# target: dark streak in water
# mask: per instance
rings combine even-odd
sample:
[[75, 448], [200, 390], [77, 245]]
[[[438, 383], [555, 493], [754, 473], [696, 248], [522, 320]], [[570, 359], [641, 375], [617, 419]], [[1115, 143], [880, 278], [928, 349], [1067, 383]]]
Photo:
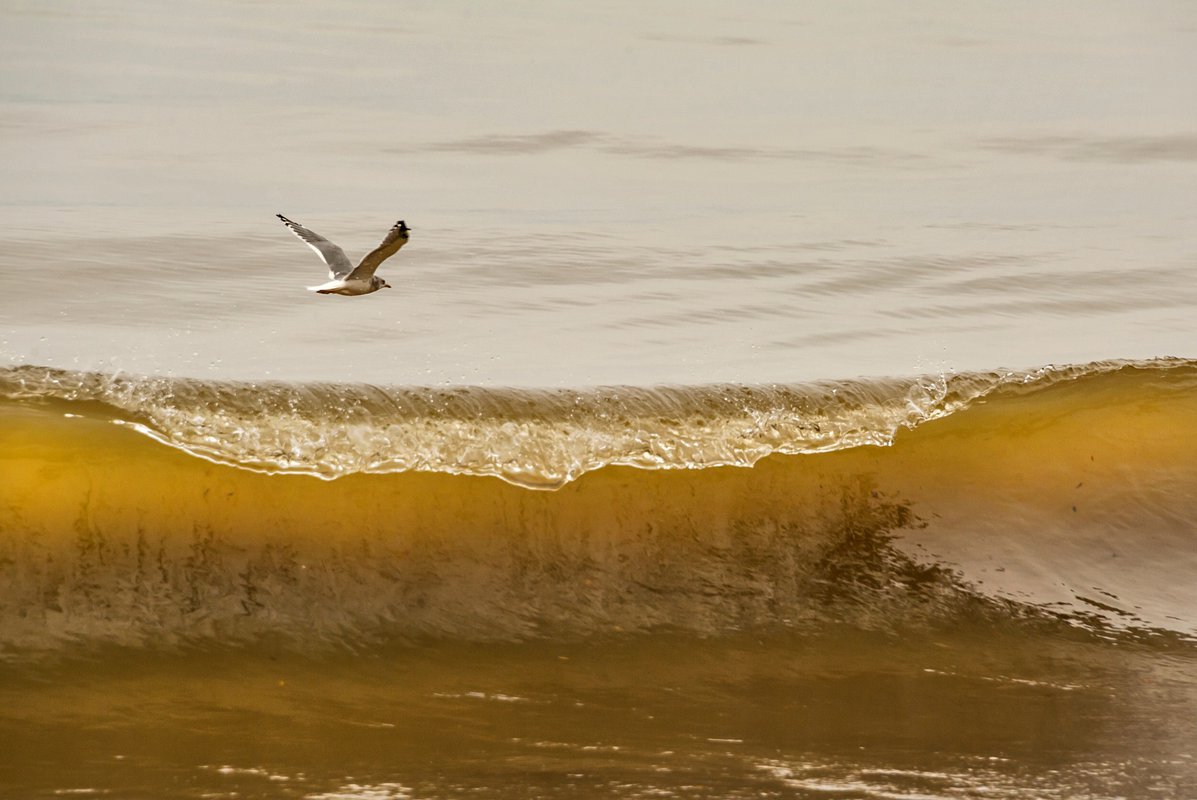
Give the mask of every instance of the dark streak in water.
[[1171, 135], [1098, 137], [1064, 136], [1005, 137], [982, 140], [979, 145], [984, 149], [1014, 154], [1052, 156], [1065, 160], [1119, 163], [1142, 163], [1162, 161], [1197, 161], [1197, 133], [1176, 133]]
[[769, 44], [766, 40], [753, 37], [728, 35], [709, 37], [660, 34], [653, 34], [642, 37], [647, 41], [671, 43], [741, 47], [746, 46], [757, 46]]
[[476, 154], [526, 155], [568, 149], [589, 149], [614, 155], [653, 159], [786, 160], [821, 162], [855, 165], [885, 164], [891, 166], [924, 167], [932, 163], [929, 157], [918, 153], [868, 146], [857, 146], [837, 148], [792, 148], [761, 146], [721, 145], [702, 145], [664, 141], [652, 137], [634, 136], [619, 136], [603, 132], [582, 130], [559, 130], [540, 133], [494, 134], [452, 141], [429, 143], [416, 147], [417, 151]]
[[495, 134], [467, 139], [425, 145], [422, 149], [429, 151], [526, 154], [544, 152], [559, 149], [590, 145], [605, 138], [603, 134], [581, 130], [559, 130], [535, 134]]

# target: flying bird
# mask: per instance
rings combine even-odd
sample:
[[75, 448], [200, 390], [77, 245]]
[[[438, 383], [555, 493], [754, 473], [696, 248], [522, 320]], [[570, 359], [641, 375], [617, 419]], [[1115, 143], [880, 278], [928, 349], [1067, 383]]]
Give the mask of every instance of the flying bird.
[[277, 213], [278, 218], [298, 237], [312, 248], [321, 258], [329, 268], [329, 281], [321, 285], [306, 287], [310, 291], [325, 294], [337, 294], [351, 296], [368, 294], [383, 288], [393, 288], [374, 273], [381, 263], [396, 253], [409, 239], [409, 229], [403, 220], [398, 221], [389, 231], [381, 243], [364, 257], [355, 268], [341, 248], [323, 237]]

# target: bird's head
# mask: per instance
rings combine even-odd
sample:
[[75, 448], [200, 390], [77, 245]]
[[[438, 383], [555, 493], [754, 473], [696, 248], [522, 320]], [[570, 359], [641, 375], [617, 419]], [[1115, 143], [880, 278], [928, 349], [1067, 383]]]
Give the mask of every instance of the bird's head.
[[383, 280], [381, 288], [393, 288], [390, 284], [384, 281]]

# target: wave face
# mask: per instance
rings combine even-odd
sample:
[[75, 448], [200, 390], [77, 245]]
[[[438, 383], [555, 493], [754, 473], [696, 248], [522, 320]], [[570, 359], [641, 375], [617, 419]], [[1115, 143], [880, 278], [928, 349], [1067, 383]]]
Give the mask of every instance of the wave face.
[[546, 391], [227, 383], [104, 375], [21, 367], [0, 372], [0, 480], [0, 559], [9, 578], [0, 589], [0, 645], [9, 656], [96, 644], [155, 646], [208, 642], [337, 647], [426, 638], [500, 640], [673, 630], [711, 635], [756, 628], [803, 629], [831, 624], [877, 629], [1016, 620], [1185, 638], [1197, 634], [1193, 519], [1197, 519], [1197, 362], [1164, 360], [819, 385]]

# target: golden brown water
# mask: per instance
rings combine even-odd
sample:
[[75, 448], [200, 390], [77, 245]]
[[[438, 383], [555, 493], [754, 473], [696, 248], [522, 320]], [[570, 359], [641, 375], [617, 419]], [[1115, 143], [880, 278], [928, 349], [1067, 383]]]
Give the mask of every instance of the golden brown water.
[[1197, 778], [1192, 760], [1194, 701], [1191, 656], [964, 629], [939, 637], [872, 637], [847, 633], [806, 639], [748, 636], [710, 640], [679, 636], [511, 646], [442, 646], [316, 661], [249, 653], [161, 658], [113, 656], [36, 676], [4, 680], [5, 795], [19, 797], [57, 790], [127, 797], [553, 797], [824, 797], [830, 794], [867, 797], [1187, 796]]
[[[554, 491], [537, 491], [488, 476], [413, 472], [321, 478], [256, 472], [195, 458], [120, 420], [120, 402], [149, 402], [126, 386], [103, 402], [32, 394], [2, 407], [0, 554], [8, 577], [1, 600], [3, 737], [10, 742], [0, 775], [13, 796], [78, 790], [127, 796], [355, 797], [558, 796], [1027, 796], [1183, 796], [1194, 784], [1193, 550], [1197, 401], [1191, 363], [1162, 362], [1133, 366], [1101, 365], [1004, 384], [947, 415], [896, 430], [892, 445], [765, 457], [750, 467], [599, 468]], [[562, 409], [555, 398], [507, 392], [472, 400], [492, 410], [515, 402], [522, 419], [547, 425]], [[682, 395], [651, 400], [632, 392], [621, 417], [649, 430], [652, 401], [679, 413]], [[850, 386], [855, 396], [907, 400], [903, 383]], [[822, 386], [825, 419], [860, 410]], [[191, 385], [190, 395], [229, 393], [236, 387]], [[591, 422], [605, 427], [619, 392]], [[79, 379], [59, 375], [54, 382], [76, 395]], [[711, 408], [697, 387], [688, 402]]]
[[[36, 649], [63, 637], [150, 645], [190, 638], [188, 619], [202, 620], [199, 637], [244, 639], [265, 633], [304, 640], [441, 636], [483, 640], [676, 628], [709, 635], [749, 625], [796, 625], [820, 610], [808, 607], [843, 557], [865, 571], [907, 570], [918, 589], [917, 568], [895, 564], [888, 543], [895, 536], [958, 568], [987, 593], [1066, 614], [1081, 608], [1115, 625], [1193, 633], [1189, 548], [1196, 490], [1193, 366], [1180, 361], [1077, 369], [1071, 379], [1010, 380], [944, 417], [894, 431], [892, 447], [853, 446], [860, 430], [851, 427], [839, 450], [763, 458], [751, 467], [720, 467], [682, 460], [648, 469], [607, 466], [549, 493], [468, 473], [468, 463], [443, 452], [446, 439], [417, 426], [393, 443], [418, 464], [424, 448], [439, 449], [444, 471], [353, 474], [330, 482], [302, 475], [270, 475], [195, 458], [163, 443], [173, 431], [133, 427], [119, 406], [39, 397], [5, 406], [5, 551], [12, 568], [8, 624]], [[654, 401], [632, 393], [624, 406], [614, 388], [596, 413], [551, 399], [497, 393], [470, 419], [491, 453], [503, 452], [505, 432], [518, 444], [537, 440], [524, 426], [574, 431], [565, 441], [584, 449], [609, 436], [601, 450], [618, 465], [626, 428], [647, 432], [662, 419], [651, 403], [663, 403], [671, 422], [650, 438], [657, 452], [685, 454], [700, 432], [726, 432], [705, 390]], [[807, 419], [858, 419], [862, 406], [826, 389], [805, 399], [827, 405]], [[293, 411], [260, 419], [252, 441], [270, 440], [265, 425], [340, 427]], [[900, 386], [874, 385], [874, 419], [889, 420], [884, 398], [909, 403]], [[192, 385], [191, 394], [221, 396], [226, 413], [234, 407], [233, 387]], [[523, 460], [519, 471], [534, 487], [537, 464]], [[791, 452], [797, 442], [773, 441], [779, 453]], [[781, 410], [765, 418], [775, 436]], [[320, 440], [319, 458], [337, 444]], [[120, 386], [110, 400], [135, 394]]]

